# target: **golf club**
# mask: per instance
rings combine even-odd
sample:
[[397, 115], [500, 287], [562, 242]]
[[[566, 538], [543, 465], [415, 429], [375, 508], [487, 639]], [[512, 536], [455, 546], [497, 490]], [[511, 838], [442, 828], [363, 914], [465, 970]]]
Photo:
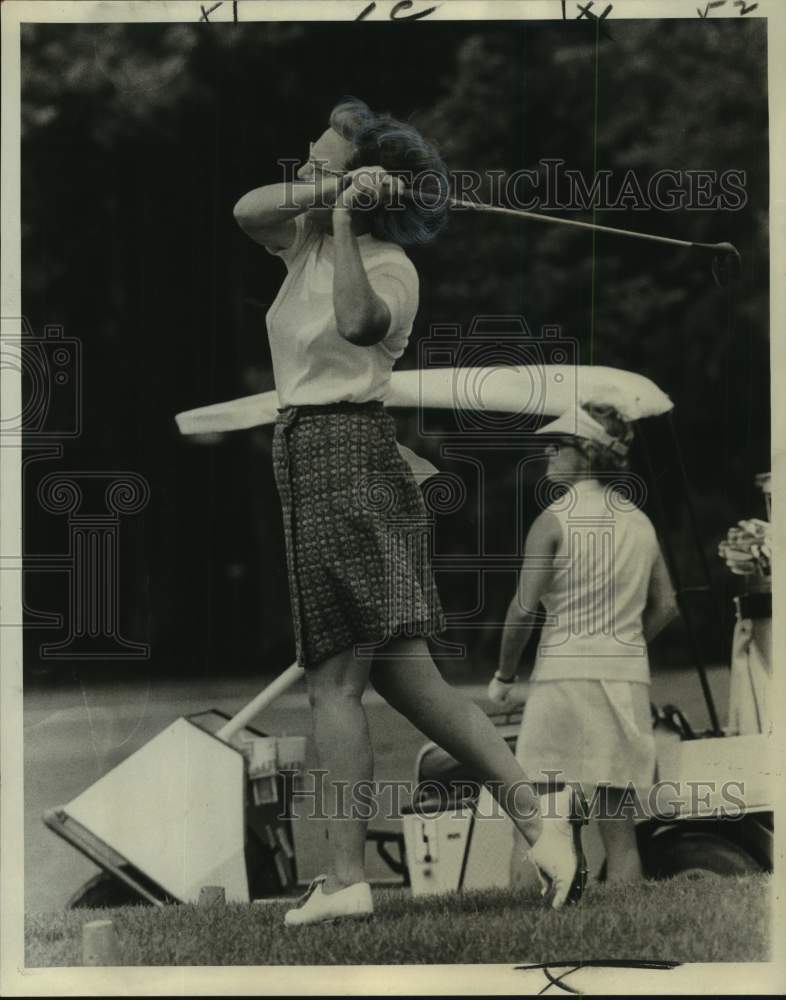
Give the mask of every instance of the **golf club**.
[[[443, 202], [453, 209], [465, 209], [494, 214], [498, 214], [538, 222], [573, 227], [613, 235], [627, 237], [667, 245], [701, 251], [712, 256], [711, 266], [714, 280], [719, 287], [727, 286], [739, 277], [741, 270], [741, 255], [730, 242], [710, 243], [695, 242], [600, 225], [576, 220], [561, 218], [530, 211], [452, 198], [443, 199], [436, 196], [432, 203], [435, 207]], [[428, 205], [429, 201], [422, 201], [422, 195], [416, 194], [411, 188], [404, 192], [405, 196]]]

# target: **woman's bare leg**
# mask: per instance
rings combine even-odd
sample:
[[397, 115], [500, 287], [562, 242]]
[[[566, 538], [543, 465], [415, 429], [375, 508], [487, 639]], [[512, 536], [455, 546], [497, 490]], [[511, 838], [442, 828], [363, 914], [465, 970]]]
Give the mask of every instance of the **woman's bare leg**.
[[519, 831], [531, 845], [541, 833], [541, 821], [537, 797], [525, 773], [490, 720], [478, 706], [442, 678], [423, 639], [396, 639], [385, 647], [385, 658], [375, 660], [371, 678], [373, 685], [389, 704], [403, 715], [424, 734], [465, 765], [472, 768], [490, 789], [499, 803], [511, 816]]
[[[352, 790], [358, 782], [371, 782], [373, 775], [373, 757], [366, 715], [361, 700], [368, 679], [370, 660], [357, 660], [351, 648], [306, 671], [309, 697], [312, 709], [313, 735], [321, 768], [327, 770], [324, 806], [328, 815], [328, 835], [333, 864], [322, 889], [328, 894], [365, 879], [364, 867], [366, 822], [360, 819], [336, 818], [352, 808]], [[343, 807], [333, 782], [344, 782], [348, 792]]]
[[636, 836], [634, 819], [630, 816], [617, 815], [625, 790], [618, 788], [605, 788], [604, 795], [608, 817], [599, 819], [599, 829], [606, 854], [606, 882], [634, 882], [643, 879], [643, 874]]

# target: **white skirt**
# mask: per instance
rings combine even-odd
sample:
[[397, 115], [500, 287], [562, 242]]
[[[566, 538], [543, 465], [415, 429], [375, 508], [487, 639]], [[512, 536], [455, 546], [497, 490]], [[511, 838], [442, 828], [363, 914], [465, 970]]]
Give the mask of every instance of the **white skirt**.
[[516, 748], [516, 757], [533, 782], [558, 781], [577, 782], [587, 786], [605, 785], [621, 789], [630, 785], [644, 791], [653, 784], [655, 767], [655, 745], [651, 721], [649, 684], [640, 682], [575, 679], [531, 682]]

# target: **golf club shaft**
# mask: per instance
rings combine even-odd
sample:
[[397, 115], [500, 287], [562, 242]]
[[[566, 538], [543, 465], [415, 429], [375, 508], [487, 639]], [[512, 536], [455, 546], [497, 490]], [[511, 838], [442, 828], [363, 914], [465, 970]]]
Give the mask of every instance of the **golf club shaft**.
[[566, 219], [524, 210], [471, 202], [459, 199], [451, 199], [447, 201], [452, 208], [462, 208], [526, 219], [539, 222], [567, 226], [614, 235], [622, 236], [685, 248], [690, 248], [697, 245], [692, 242], [606, 226], [570, 219]]
[[[445, 203], [450, 207], [456, 209], [465, 209], [492, 214], [496, 214], [543, 223], [565, 226], [652, 242], [683, 248], [701, 249], [718, 253], [737, 253], [731, 244], [710, 244], [677, 239], [634, 231], [552, 216], [526, 210], [493, 205], [453, 198], [442, 199], [436, 196], [431, 204], [435, 206]], [[415, 200], [416, 196], [410, 188], [403, 193], [407, 197]], [[430, 203], [419, 194], [416, 199], [426, 206]]]
[[293, 685], [305, 674], [296, 662], [291, 665], [225, 724], [215, 735], [220, 739], [227, 742], [259, 713]]

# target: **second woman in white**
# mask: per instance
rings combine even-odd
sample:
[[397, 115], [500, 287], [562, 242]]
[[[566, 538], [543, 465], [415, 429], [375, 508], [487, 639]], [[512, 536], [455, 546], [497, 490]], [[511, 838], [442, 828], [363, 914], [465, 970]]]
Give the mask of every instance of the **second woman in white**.
[[542, 604], [546, 611], [515, 754], [536, 780], [580, 784], [588, 796], [600, 789], [600, 829], [605, 849], [608, 881], [630, 881], [642, 878], [633, 815], [622, 807], [631, 796], [649, 788], [654, 778], [655, 750], [650, 711], [650, 679], [647, 645], [677, 613], [672, 587], [653, 527], [646, 515], [614, 489], [614, 476], [625, 470], [632, 429], [612, 408], [589, 406], [572, 410], [540, 430], [556, 439], [548, 448], [547, 481], [566, 490], [537, 516], [528, 534], [518, 590], [508, 607], [497, 672], [488, 689], [491, 700], [505, 702]]

